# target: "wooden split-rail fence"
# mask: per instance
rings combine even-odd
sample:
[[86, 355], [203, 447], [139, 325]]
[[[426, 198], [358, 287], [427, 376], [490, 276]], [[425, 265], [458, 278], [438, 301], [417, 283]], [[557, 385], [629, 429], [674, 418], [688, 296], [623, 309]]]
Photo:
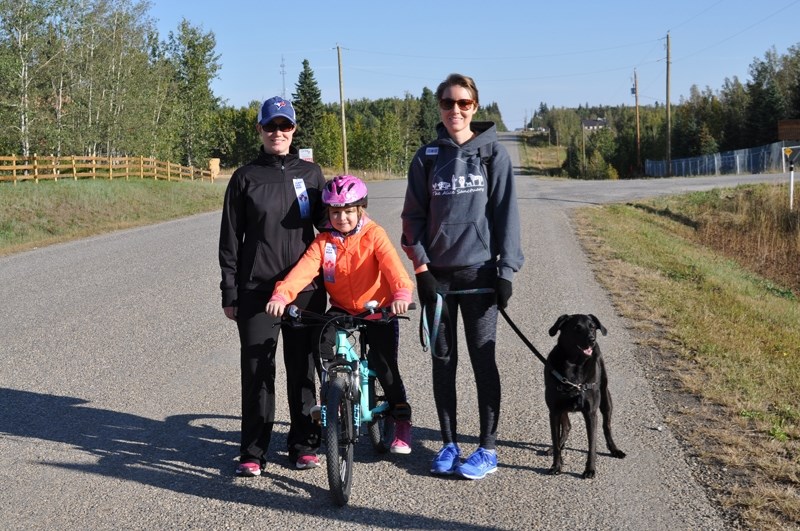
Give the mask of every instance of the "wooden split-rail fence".
[[0, 157], [0, 182], [9, 181], [16, 184], [20, 181], [31, 181], [68, 179], [72, 180], [85, 179], [148, 179], [173, 181], [202, 180], [213, 182], [219, 173], [219, 159], [212, 159], [208, 169], [171, 163], [145, 157], [53, 156], [43, 156], [33, 155], [29, 157], [9, 156]]

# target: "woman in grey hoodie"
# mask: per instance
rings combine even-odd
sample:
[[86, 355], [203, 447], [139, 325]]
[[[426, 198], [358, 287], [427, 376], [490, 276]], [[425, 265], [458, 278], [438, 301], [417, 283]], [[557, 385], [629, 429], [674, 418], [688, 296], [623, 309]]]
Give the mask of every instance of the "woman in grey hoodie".
[[[433, 387], [443, 444], [432, 464], [431, 472], [435, 474], [457, 474], [469, 479], [480, 479], [497, 470], [496, 439], [501, 393], [500, 380], [495, 358], [495, 344], [498, 308], [505, 308], [512, 293], [513, 274], [524, 264], [520, 244], [520, 226], [512, 164], [505, 148], [498, 142], [494, 122], [471, 122], [479, 104], [478, 90], [472, 78], [458, 74], [452, 74], [438, 86], [436, 93], [442, 122], [437, 125], [438, 138], [418, 150], [411, 163], [402, 218], [402, 246], [414, 265], [420, 301], [430, 316], [437, 304], [443, 304], [443, 319], [438, 329], [430, 331], [436, 338], [433, 345]], [[457, 438], [456, 405], [457, 319], [460, 308], [467, 347], [477, 386], [480, 420], [480, 447], [462, 463]]]

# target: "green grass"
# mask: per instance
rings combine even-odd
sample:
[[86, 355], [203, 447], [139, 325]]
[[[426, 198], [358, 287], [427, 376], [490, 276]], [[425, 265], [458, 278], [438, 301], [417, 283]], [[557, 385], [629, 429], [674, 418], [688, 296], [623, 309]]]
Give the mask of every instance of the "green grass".
[[220, 183], [154, 181], [153, 180], [102, 180], [23, 182], [18, 184], [0, 183], [0, 255], [101, 233], [173, 219], [221, 208], [225, 185]]
[[[794, 253], [797, 227], [778, 212], [783, 196], [761, 186], [701, 193], [582, 210], [575, 215], [582, 241], [593, 261], [598, 279], [610, 292], [618, 310], [637, 324], [641, 342], [649, 346], [687, 393], [697, 396], [697, 410], [681, 413], [704, 418], [702, 422], [682, 422], [685, 439], [709, 465], [729, 471], [723, 476], [742, 478], [738, 487], [716, 485], [722, 504], [734, 508], [749, 528], [780, 527], [800, 520], [800, 495], [797, 489], [800, 472], [800, 311], [795, 284], [787, 285], [781, 264], [771, 265], [759, 241], [781, 242], [773, 245]], [[753, 217], [765, 218], [767, 209], [776, 229], [767, 231], [765, 221], [753, 222]], [[774, 204], [764, 200], [774, 195]]]

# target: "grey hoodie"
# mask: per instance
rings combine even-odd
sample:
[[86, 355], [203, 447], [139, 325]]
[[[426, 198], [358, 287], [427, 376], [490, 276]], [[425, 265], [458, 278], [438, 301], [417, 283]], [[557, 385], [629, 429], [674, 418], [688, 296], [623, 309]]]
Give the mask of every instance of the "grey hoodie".
[[513, 274], [522, 267], [524, 259], [520, 244], [520, 225], [512, 163], [506, 150], [497, 140], [496, 128], [493, 122], [473, 122], [470, 127], [477, 135], [459, 147], [451, 137], [442, 123], [437, 124], [438, 139], [418, 149], [410, 165], [404, 206], [402, 214], [402, 247], [413, 263], [415, 269], [424, 264], [434, 269], [449, 270], [478, 267], [496, 267], [501, 278], [513, 281]]

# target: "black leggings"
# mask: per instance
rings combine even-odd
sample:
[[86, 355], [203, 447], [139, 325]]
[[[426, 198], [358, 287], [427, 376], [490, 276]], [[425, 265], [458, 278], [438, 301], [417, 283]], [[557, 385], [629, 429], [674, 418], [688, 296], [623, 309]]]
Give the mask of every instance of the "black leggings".
[[[283, 328], [283, 354], [287, 380], [287, 396], [290, 414], [290, 426], [287, 445], [290, 460], [294, 461], [301, 455], [313, 453], [320, 443], [320, 427], [313, 422], [309, 409], [316, 404], [314, 347], [310, 334], [302, 330], [292, 330], [287, 327], [272, 326], [280, 320], [264, 313], [271, 291], [240, 291], [238, 299], [237, 322], [241, 344], [241, 369], [242, 407], [240, 460], [255, 462], [264, 461], [270, 442], [275, 416], [275, 383], [276, 363], [275, 358], [279, 333]], [[324, 290], [302, 292], [294, 302], [298, 307], [319, 313], [325, 310], [326, 294]]]
[[[395, 418], [410, 419], [410, 409], [407, 405], [407, 396], [405, 387], [399, 372], [398, 363], [399, 335], [399, 322], [395, 320], [389, 323], [369, 323], [361, 332], [369, 347], [368, 354], [368, 360], [370, 369], [374, 370], [380, 382], [390, 406], [390, 412]], [[321, 359], [330, 358], [336, 343], [336, 330], [332, 325], [324, 328], [322, 340], [318, 342]], [[332, 306], [325, 314], [329, 316], [340, 315], [348, 315], [345, 310]], [[401, 408], [396, 407], [401, 404]]]
[[[482, 294], [446, 295], [445, 302], [448, 319], [442, 319], [438, 332], [432, 364], [433, 389], [443, 443], [457, 442], [457, 425], [456, 414], [457, 408], [456, 375], [458, 360], [457, 324], [459, 308], [461, 310], [467, 348], [477, 388], [480, 426], [480, 446], [486, 449], [495, 449], [501, 398], [501, 384], [495, 356], [496, 348], [497, 309], [495, 294], [491, 292]], [[443, 291], [455, 291], [494, 287], [496, 278], [496, 270], [488, 269], [468, 269], [444, 272], [431, 270]]]

